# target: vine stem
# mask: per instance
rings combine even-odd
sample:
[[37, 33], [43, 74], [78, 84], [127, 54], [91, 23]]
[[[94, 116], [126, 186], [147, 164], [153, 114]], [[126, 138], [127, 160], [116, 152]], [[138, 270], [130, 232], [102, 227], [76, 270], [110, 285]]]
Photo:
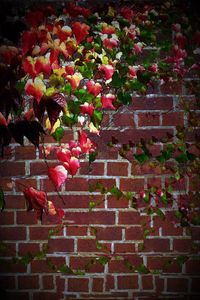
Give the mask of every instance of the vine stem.
[[[44, 161], [48, 169], [50, 168], [48, 163], [47, 161], [47, 157], [45, 153], [44, 142], [44, 135], [42, 135], [42, 147], [44, 159]], [[51, 178], [50, 179], [51, 181], [54, 186], [55, 189], [58, 196], [61, 200], [64, 205], [66, 204], [63, 198], [55, 184]]]

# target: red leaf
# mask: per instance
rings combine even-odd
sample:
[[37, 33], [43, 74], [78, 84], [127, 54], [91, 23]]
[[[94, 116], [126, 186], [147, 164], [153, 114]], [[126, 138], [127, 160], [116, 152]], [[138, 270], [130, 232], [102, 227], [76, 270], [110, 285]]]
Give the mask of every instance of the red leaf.
[[115, 110], [115, 108], [112, 103], [116, 98], [115, 96], [111, 94], [106, 94], [108, 95], [105, 95], [101, 97], [102, 107], [104, 109], [111, 109]]
[[27, 202], [28, 206], [28, 211], [33, 209], [36, 210], [37, 217], [38, 219], [42, 219], [43, 210], [47, 211], [46, 210], [48, 207], [48, 202], [46, 197], [46, 193], [42, 191], [39, 191], [33, 188], [34, 187], [28, 187], [30, 188], [26, 188], [23, 192]]
[[69, 161], [70, 162], [65, 162], [64, 165], [65, 167], [72, 176], [76, 175], [77, 172], [80, 167], [80, 163], [78, 159], [75, 157], [71, 157]]
[[67, 174], [68, 174], [67, 170], [61, 165], [59, 165], [54, 168], [49, 168], [48, 170], [48, 174], [52, 181], [53, 181], [57, 188], [61, 188], [59, 187], [64, 183], [67, 178]]
[[37, 36], [36, 32], [32, 31], [25, 31], [22, 35], [22, 52], [24, 55], [31, 50], [32, 50], [33, 46], [35, 45], [37, 40]]
[[72, 25], [73, 32], [76, 38], [78, 44], [84, 40], [85, 38], [89, 33], [89, 31], [90, 27], [84, 23], [76, 22]]

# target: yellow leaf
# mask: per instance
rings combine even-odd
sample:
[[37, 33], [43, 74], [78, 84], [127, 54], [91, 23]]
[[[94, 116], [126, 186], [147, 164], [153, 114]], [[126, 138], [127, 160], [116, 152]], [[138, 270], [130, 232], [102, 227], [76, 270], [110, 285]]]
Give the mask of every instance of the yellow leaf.
[[113, 7], [109, 6], [107, 15], [113, 17], [115, 16], [115, 9]]

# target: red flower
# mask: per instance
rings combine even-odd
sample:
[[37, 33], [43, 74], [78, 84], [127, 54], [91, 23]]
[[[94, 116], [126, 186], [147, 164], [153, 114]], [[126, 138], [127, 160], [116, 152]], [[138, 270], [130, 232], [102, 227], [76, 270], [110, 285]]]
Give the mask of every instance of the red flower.
[[53, 181], [57, 188], [61, 188], [59, 187], [64, 183], [67, 178], [67, 174], [68, 174], [67, 170], [61, 165], [59, 165], [54, 168], [49, 168], [48, 170], [48, 174], [52, 181]]
[[90, 27], [84, 23], [76, 22], [72, 25], [73, 32], [76, 38], [78, 44], [84, 40], [85, 38], [89, 33], [89, 31]]
[[86, 114], [87, 114], [91, 117], [93, 115], [94, 109], [94, 105], [92, 104], [90, 104], [86, 102], [84, 104], [80, 105], [80, 107], [81, 113]]
[[102, 89], [102, 87], [99, 83], [95, 83], [93, 80], [89, 80], [86, 84], [86, 86], [88, 90], [88, 92], [94, 95], [95, 97], [98, 96]]
[[51, 66], [49, 61], [48, 60], [41, 56], [42, 57], [38, 57], [35, 64], [35, 69], [37, 73], [38, 74], [42, 72], [48, 75], [50, 75], [51, 71]]
[[115, 110], [115, 108], [112, 103], [113, 103], [113, 102], [116, 98], [115, 96], [111, 94], [106, 94], [108, 95], [105, 95], [101, 97], [102, 107], [104, 109], [111, 109]]

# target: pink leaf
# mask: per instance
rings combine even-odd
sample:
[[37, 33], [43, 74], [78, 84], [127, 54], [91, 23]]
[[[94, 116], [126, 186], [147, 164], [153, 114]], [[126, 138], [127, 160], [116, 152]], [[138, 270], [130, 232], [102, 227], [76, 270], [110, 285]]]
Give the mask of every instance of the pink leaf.
[[67, 174], [68, 174], [67, 170], [61, 165], [59, 165], [54, 168], [49, 168], [48, 173], [49, 176], [56, 186], [57, 188], [61, 188], [59, 187], [64, 183], [67, 178]]

